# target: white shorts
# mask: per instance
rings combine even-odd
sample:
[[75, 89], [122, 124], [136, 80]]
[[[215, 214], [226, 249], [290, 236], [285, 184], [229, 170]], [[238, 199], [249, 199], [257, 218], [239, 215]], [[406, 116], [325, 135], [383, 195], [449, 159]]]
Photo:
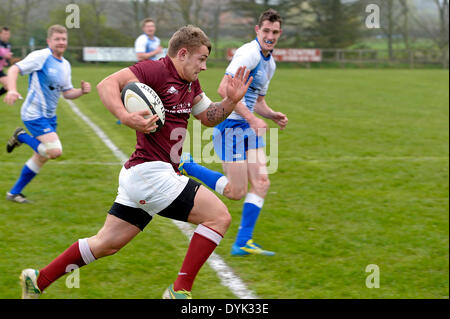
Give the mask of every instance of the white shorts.
[[159, 213], [165, 209], [182, 193], [189, 181], [188, 177], [179, 175], [175, 173], [172, 166], [168, 163], [156, 161], [158, 162], [147, 162], [127, 169], [123, 166], [119, 176], [119, 182], [118, 195], [115, 202], [129, 207], [142, 209], [152, 216]]

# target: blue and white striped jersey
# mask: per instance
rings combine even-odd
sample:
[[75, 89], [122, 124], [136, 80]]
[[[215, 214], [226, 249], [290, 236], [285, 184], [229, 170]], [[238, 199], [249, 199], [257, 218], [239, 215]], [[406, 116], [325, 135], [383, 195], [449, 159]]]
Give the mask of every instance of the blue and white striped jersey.
[[[135, 44], [135, 49], [136, 53], [147, 53], [151, 52], [155, 50], [159, 47], [161, 42], [159, 38], [155, 36], [151, 40], [148, 35], [144, 34], [142, 34], [136, 39]], [[158, 60], [160, 56], [156, 55], [148, 59], [153, 60]]]
[[[259, 96], [266, 96], [270, 82], [276, 70], [276, 62], [271, 54], [266, 58], [261, 51], [261, 47], [257, 39], [253, 40], [253, 41], [243, 45], [236, 52], [226, 71], [226, 74], [234, 76], [240, 66], [244, 66], [251, 70], [250, 76], [253, 76], [253, 81], [244, 98], [243, 101], [250, 111], [253, 112], [256, 101]], [[244, 120], [244, 118], [237, 113], [233, 111], [227, 119], [240, 120]]]
[[43, 49], [31, 52], [26, 58], [16, 64], [20, 70], [22, 75], [29, 74], [29, 84], [27, 96], [21, 110], [21, 116], [23, 121], [29, 121], [44, 117], [49, 118], [56, 116], [56, 110], [61, 91], [62, 92], [69, 90], [73, 88], [71, 78], [71, 67], [69, 62], [63, 58], [60, 60], [53, 56], [50, 48]]

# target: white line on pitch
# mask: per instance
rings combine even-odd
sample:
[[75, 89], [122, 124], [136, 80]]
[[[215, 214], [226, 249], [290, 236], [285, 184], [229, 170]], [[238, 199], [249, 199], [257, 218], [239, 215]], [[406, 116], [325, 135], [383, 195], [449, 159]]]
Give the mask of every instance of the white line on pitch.
[[[218, 254], [213, 253], [207, 261], [211, 268], [213, 268], [220, 279], [222, 284], [230, 289], [238, 298], [245, 299], [256, 299], [258, 298], [252, 291], [247, 288], [245, 284], [224, 261]], [[76, 114], [87, 124], [89, 125], [96, 134], [114, 154], [122, 164], [126, 162], [128, 158], [109, 138], [100, 128], [85, 115], [80, 110], [72, 100], [65, 100], [72, 110]], [[180, 222], [172, 220], [175, 225], [190, 239], [192, 237], [193, 231], [192, 227], [187, 223]]]

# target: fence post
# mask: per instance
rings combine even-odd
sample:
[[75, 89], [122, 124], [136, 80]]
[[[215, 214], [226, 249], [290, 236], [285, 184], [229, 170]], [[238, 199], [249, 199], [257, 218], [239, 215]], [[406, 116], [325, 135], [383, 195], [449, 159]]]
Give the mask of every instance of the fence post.
[[363, 63], [362, 54], [363, 52], [360, 48], [358, 51], [358, 55], [359, 61], [358, 60], [359, 64], [358, 62], [360, 68], [362, 68]]
[[408, 52], [409, 52], [409, 59], [410, 69], [414, 69], [414, 55], [415, 55], [413, 50], [410, 49]]

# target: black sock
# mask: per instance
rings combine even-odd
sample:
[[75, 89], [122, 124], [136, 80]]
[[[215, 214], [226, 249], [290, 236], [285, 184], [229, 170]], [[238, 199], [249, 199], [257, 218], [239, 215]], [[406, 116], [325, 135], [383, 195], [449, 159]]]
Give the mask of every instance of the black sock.
[[0, 89], [0, 96], [6, 93], [8, 91], [3, 87], [1, 88]]

